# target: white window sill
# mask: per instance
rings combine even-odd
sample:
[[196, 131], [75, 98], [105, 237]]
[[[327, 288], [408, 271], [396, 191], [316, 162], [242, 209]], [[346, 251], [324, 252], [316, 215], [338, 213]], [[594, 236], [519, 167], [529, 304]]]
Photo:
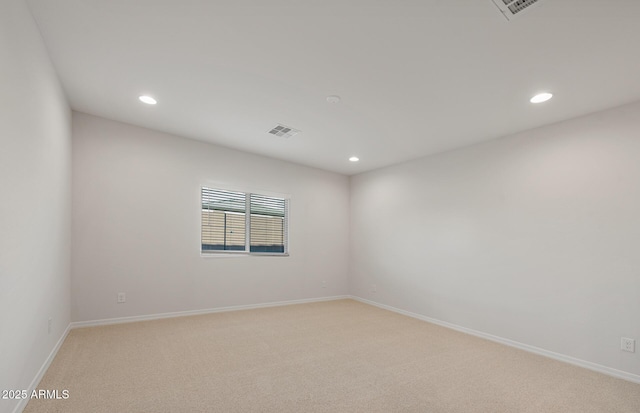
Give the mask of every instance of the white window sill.
[[290, 253], [261, 253], [231, 252], [226, 252], [204, 253], [201, 252], [200, 255], [203, 258], [230, 258], [253, 257], [288, 257]]

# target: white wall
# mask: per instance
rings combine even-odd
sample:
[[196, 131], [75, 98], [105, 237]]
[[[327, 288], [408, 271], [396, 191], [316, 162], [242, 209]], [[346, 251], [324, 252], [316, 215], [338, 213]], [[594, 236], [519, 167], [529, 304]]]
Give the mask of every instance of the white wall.
[[[70, 322], [69, 296], [70, 250], [70, 170], [71, 162], [70, 111], [36, 26], [23, 0], [3, 0], [0, 6], [0, 389], [27, 389]], [[12, 411], [17, 404], [17, 400], [0, 400], [0, 412]], [[52, 317], [52, 332], [48, 334], [48, 320]]]
[[393, 307], [634, 374], [640, 374], [640, 355], [620, 351], [620, 336], [640, 339], [640, 104], [634, 104], [470, 147], [355, 176], [351, 180], [351, 294]]
[[[340, 295], [347, 294], [349, 182], [345, 176], [245, 153], [75, 112], [73, 118], [72, 319], [80, 321], [203, 309]], [[200, 256], [200, 186], [210, 181], [236, 188], [287, 194], [291, 196], [289, 257], [262, 257], [204, 258]], [[127, 293], [127, 303], [116, 304], [117, 292]]]

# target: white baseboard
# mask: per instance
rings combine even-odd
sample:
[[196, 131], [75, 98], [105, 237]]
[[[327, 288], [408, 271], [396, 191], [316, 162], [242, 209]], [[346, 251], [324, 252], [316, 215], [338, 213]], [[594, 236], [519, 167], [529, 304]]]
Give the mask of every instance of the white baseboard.
[[[68, 334], [71, 329], [71, 324], [69, 324], [52, 350], [48, 356], [32, 381], [27, 390], [30, 395], [37, 387], [56, 355], [62, 345]], [[19, 403], [15, 407], [13, 410], [13, 413], [19, 413], [23, 411], [30, 399], [26, 398], [27, 399], [21, 399]]]
[[334, 296], [294, 300], [247, 305], [230, 306], [206, 309], [154, 314], [106, 319], [76, 322], [71, 322], [71, 328], [76, 328], [97, 326], [117, 324], [160, 319], [187, 316], [224, 312], [243, 310], [247, 310], [280, 306], [318, 302], [352, 298], [348, 295]]
[[351, 298], [357, 301], [391, 311], [414, 318], [478, 337], [536, 354], [591, 370], [628, 381], [640, 384], [640, 375], [635, 374], [619, 370], [591, 362], [547, 350], [501, 337], [457, 325], [415, 313], [393, 307], [356, 296], [351, 296]]

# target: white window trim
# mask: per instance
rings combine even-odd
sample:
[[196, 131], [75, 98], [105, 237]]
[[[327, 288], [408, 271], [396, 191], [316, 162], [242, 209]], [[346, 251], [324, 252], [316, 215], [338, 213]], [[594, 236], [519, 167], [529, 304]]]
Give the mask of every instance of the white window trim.
[[[201, 258], [224, 258], [257, 257], [290, 257], [290, 228], [291, 207], [292, 199], [291, 195], [282, 193], [229, 185], [224, 183], [210, 181], [206, 181], [198, 186], [197, 198], [200, 210], [202, 210], [202, 189], [204, 188], [225, 190], [235, 192], [242, 192], [247, 195], [252, 194], [286, 199], [286, 223], [284, 231], [285, 243], [285, 253], [261, 252], [240, 251], [226, 250], [214, 250], [207, 252], [202, 252], [202, 219], [200, 214], [199, 223], [198, 246]], [[246, 224], [245, 227], [247, 244], [250, 243], [250, 213], [245, 213]], [[250, 211], [250, 198], [248, 195], [245, 200], [246, 206], [246, 211]]]

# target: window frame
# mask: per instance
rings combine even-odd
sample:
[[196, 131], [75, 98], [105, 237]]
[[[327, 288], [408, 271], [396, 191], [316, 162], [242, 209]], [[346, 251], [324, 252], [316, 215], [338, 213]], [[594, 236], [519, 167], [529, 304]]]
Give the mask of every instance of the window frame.
[[[289, 257], [290, 253], [290, 248], [289, 227], [291, 212], [291, 196], [284, 194], [258, 190], [239, 189], [225, 185], [216, 183], [204, 183], [199, 186], [200, 228], [199, 246], [201, 257], [238, 257], [261, 256]], [[203, 193], [205, 189], [216, 191], [225, 191], [245, 194], [245, 250], [203, 250], [202, 245], [202, 241], [204, 222], [202, 215], [204, 210], [203, 205]], [[251, 246], [251, 194], [266, 197], [280, 199], [284, 200], [283, 235], [284, 252], [253, 252], [250, 250]]]

